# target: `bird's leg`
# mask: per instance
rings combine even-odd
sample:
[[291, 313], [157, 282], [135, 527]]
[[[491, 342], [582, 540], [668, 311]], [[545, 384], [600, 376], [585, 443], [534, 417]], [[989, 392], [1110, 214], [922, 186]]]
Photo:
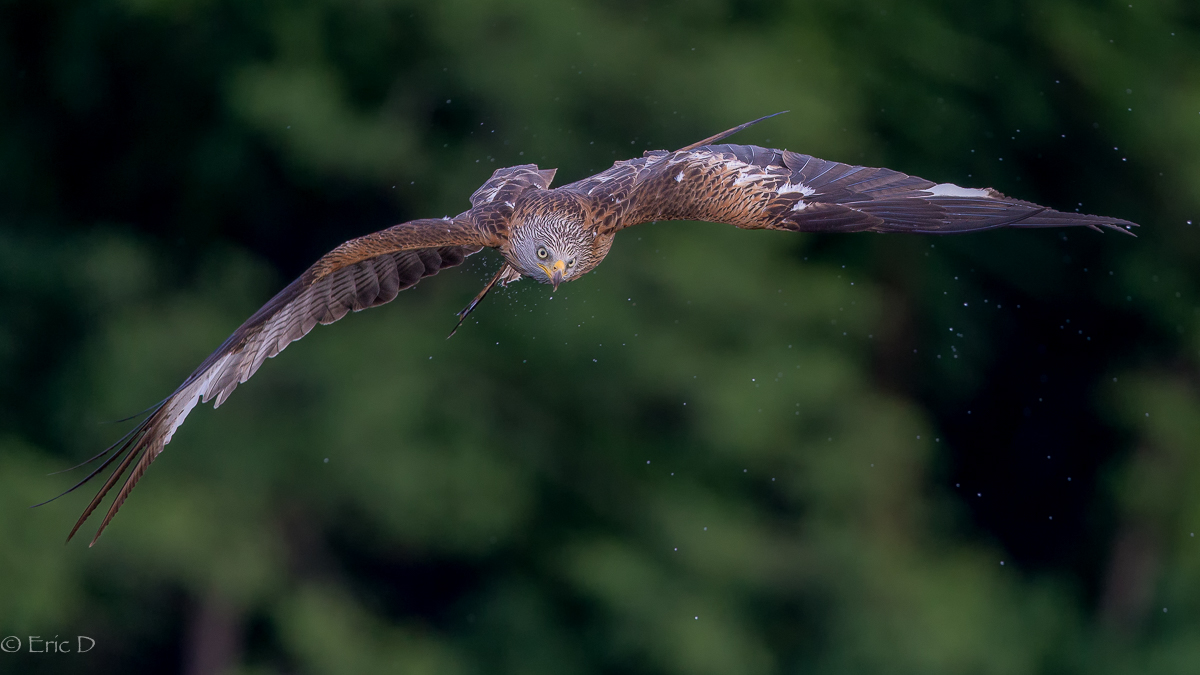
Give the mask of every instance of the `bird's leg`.
[[448, 339], [454, 335], [469, 315], [479, 304], [487, 294], [494, 286], [498, 282], [503, 278], [507, 279], [513, 275], [509, 265], [505, 263], [496, 274], [465, 308], [457, 313], [459, 320], [446, 339]]

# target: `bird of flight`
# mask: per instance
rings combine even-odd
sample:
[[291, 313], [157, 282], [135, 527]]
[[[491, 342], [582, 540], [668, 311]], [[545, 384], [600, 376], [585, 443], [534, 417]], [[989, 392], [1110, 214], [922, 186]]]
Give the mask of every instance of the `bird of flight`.
[[454, 217], [410, 221], [340, 244], [267, 302], [208, 357], [170, 396], [150, 410], [144, 420], [117, 442], [83, 464], [109, 456], [66, 495], [120, 460], [71, 530], [68, 541], [128, 471], [91, 543], [95, 543], [144, 473], [197, 403], [213, 400], [218, 407], [264, 363], [317, 325], [333, 323], [348, 313], [387, 303], [403, 290], [487, 247], [499, 250], [505, 264], [459, 316], [459, 325], [497, 282], [506, 285], [524, 276], [555, 286], [581, 277], [601, 263], [621, 229], [650, 221], [689, 220], [729, 224], [739, 228], [800, 232], [961, 233], [1008, 227], [1027, 228], [1081, 226], [1128, 231], [1136, 224], [1116, 218], [1061, 212], [994, 191], [933, 182], [888, 169], [853, 166], [784, 150], [715, 143], [774, 114], [739, 126], [673, 152], [648, 150], [642, 157], [616, 162], [610, 169], [563, 187], [550, 188], [556, 170], [530, 164], [499, 169], [470, 197], [472, 208]]

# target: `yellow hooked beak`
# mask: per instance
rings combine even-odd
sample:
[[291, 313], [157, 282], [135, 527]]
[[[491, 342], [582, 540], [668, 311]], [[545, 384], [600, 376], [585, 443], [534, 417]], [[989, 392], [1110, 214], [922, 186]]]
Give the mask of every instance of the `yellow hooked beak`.
[[555, 291], [556, 291], [559, 284], [563, 281], [563, 277], [566, 267], [565, 263], [561, 260], [557, 260], [554, 264], [548, 267], [545, 265], [539, 264], [538, 266], [544, 271], [551, 282]]

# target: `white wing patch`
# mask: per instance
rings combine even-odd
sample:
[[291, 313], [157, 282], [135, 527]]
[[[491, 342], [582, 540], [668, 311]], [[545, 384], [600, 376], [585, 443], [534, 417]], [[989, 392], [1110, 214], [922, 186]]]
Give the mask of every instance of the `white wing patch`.
[[770, 174], [753, 171], [741, 170], [743, 171], [739, 171], [739, 175], [735, 180], [733, 184], [735, 186], [740, 186], [751, 183], [759, 182], [774, 177]]
[[733, 183], [735, 187], [768, 179], [775, 178], [772, 174], [764, 172], [762, 167], [735, 161], [725, 161], [726, 166], [737, 171], [738, 175], [735, 179]]
[[213, 393], [210, 387], [228, 363], [232, 355], [226, 355], [209, 367], [204, 375], [173, 396], [171, 401], [166, 405], [168, 422], [161, 443], [157, 445], [157, 452], [161, 452], [163, 446], [170, 442], [176, 429], [181, 425], [191, 411], [202, 399], [206, 402], [210, 399]]
[[974, 197], [987, 198], [991, 197], [991, 189], [964, 188], [951, 183], [942, 183], [922, 191], [935, 196], [958, 197]]
[[801, 211], [807, 208], [808, 203], [802, 200], [800, 200], [789, 210], [794, 211]]
[[815, 189], [802, 183], [798, 183], [794, 184], [789, 182], [784, 184], [777, 190], [777, 194], [784, 194], [797, 192], [801, 193], [804, 197], [810, 196], [817, 191]]
[[681, 182], [683, 178], [684, 175], [682, 171], [675, 176], [675, 181], [677, 182]]

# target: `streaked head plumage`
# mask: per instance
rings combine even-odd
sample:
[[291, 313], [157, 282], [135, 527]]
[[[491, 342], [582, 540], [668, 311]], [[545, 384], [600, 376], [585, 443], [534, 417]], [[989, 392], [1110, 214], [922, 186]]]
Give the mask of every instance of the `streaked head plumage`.
[[541, 282], [555, 285], [575, 279], [595, 267], [607, 251], [607, 247], [598, 255], [595, 233], [587, 225], [587, 214], [576, 195], [557, 193], [553, 191], [535, 191], [516, 204], [511, 224], [510, 239], [505, 255], [508, 262], [524, 275]]

